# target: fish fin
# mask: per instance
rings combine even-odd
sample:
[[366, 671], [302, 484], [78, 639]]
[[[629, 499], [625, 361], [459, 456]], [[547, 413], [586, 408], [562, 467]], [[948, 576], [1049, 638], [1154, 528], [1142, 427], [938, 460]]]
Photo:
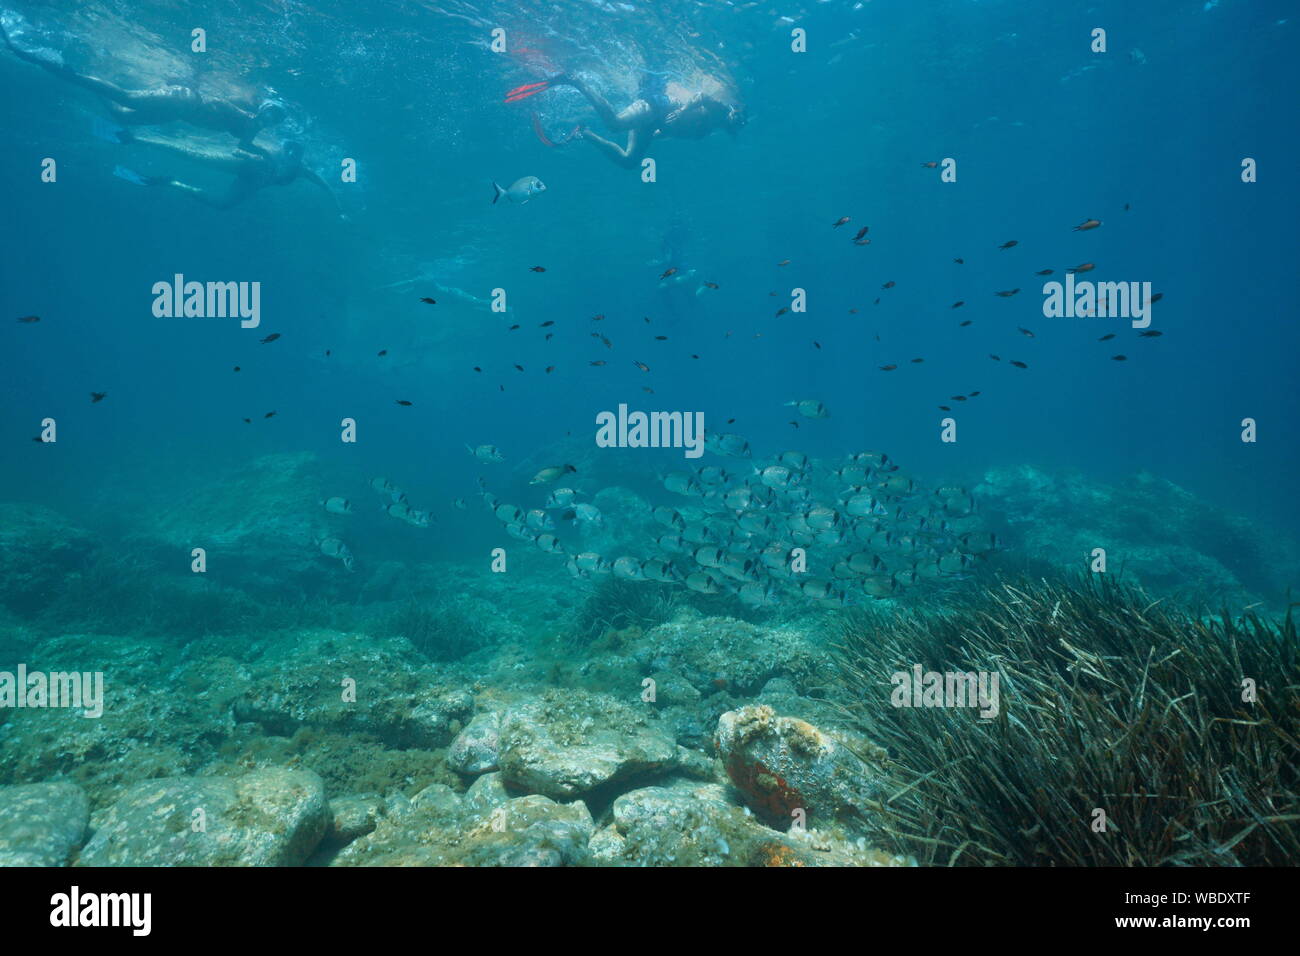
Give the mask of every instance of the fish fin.
[[492, 200], [492, 204], [496, 204], [500, 197], [505, 191], [494, 180], [492, 184], [493, 185], [495, 192], [494, 196]]

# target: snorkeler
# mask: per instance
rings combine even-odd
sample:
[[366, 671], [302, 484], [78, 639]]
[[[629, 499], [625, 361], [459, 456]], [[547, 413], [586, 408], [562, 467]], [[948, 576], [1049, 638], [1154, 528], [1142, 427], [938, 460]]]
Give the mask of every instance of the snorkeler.
[[222, 191], [196, 186], [168, 176], [145, 176], [122, 166], [115, 167], [114, 174], [136, 185], [168, 187], [180, 191], [205, 204], [220, 209], [230, 209], [248, 199], [265, 186], [287, 186], [300, 178], [320, 186], [329, 194], [342, 220], [349, 219], [343, 212], [337, 197], [322, 178], [302, 162], [304, 148], [302, 143], [294, 140], [286, 141], [281, 147], [253, 152], [237, 149], [228, 153], [184, 144], [154, 136], [130, 136], [125, 142], [142, 144], [169, 151], [217, 170], [234, 173], [234, 178], [227, 189]]
[[216, 97], [205, 97], [190, 87], [174, 84], [151, 89], [130, 90], [104, 79], [78, 73], [62, 63], [61, 58], [49, 51], [31, 52], [18, 47], [0, 22], [0, 36], [11, 51], [19, 58], [39, 66], [69, 82], [90, 90], [102, 96], [118, 122], [129, 125], [157, 125], [180, 120], [198, 127], [229, 133], [237, 139], [240, 148], [249, 151], [261, 151], [252, 142], [260, 131], [283, 122], [288, 114], [283, 102], [269, 97], [258, 103], [238, 103]]
[[702, 77], [701, 90], [693, 92], [677, 82], [664, 82], [660, 76], [647, 72], [643, 76], [636, 100], [620, 112], [581, 78], [564, 73], [547, 81], [544, 88], [563, 85], [573, 87], [585, 97], [609, 128], [629, 131], [624, 147], [580, 126], [572, 135], [592, 143], [619, 165], [635, 168], [646, 155], [655, 137], [701, 139], [717, 128], [733, 133], [747, 122], [744, 108], [726, 103], [715, 95], [723, 90], [722, 84], [709, 77]]

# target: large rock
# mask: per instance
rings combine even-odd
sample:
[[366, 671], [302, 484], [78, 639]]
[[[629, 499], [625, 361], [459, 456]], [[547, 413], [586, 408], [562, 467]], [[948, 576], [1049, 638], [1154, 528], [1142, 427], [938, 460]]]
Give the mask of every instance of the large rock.
[[452, 742], [448, 750], [447, 765], [461, 774], [474, 775], [496, 770], [499, 762], [500, 734], [500, 715], [494, 711], [477, 714]]
[[771, 825], [784, 829], [793, 824], [796, 810], [804, 810], [809, 824], [825, 822], [843, 815], [870, 816], [870, 805], [881, 798], [885, 791], [884, 750], [878, 750], [866, 755], [875, 762], [870, 764], [828, 735], [803, 720], [778, 716], [769, 705], [753, 705], [721, 715], [716, 734], [716, 746], [730, 779], [756, 814]]
[[239, 778], [173, 778], [145, 781], [130, 788], [114, 805], [95, 817], [95, 832], [78, 859], [81, 866], [295, 866], [303, 863], [328, 832], [333, 822], [321, 779], [310, 771], [273, 768], [256, 771]]
[[554, 690], [509, 708], [501, 720], [499, 765], [505, 782], [515, 789], [567, 800], [613, 783], [668, 770], [677, 763], [677, 747], [672, 735], [647, 713], [610, 696], [575, 690]]
[[61, 866], [67, 863], [73, 851], [81, 845], [89, 819], [89, 805], [85, 793], [74, 784], [65, 781], [0, 787], [0, 866]]
[[1278, 603], [1300, 574], [1300, 548], [1294, 540], [1202, 500], [1165, 479], [1142, 471], [1119, 486], [1107, 484], [1071, 470], [1045, 471], [1029, 466], [991, 468], [973, 491], [982, 511], [1006, 538], [1006, 549], [1022, 562], [1025, 557], [1059, 571], [1086, 571], [1095, 548], [1106, 549], [1108, 571], [1159, 595], [1181, 597], [1196, 605], [1237, 610], [1261, 598]]
[[588, 844], [595, 827], [586, 805], [579, 801], [566, 805], [537, 794], [508, 799], [494, 774], [479, 778], [484, 785], [461, 798], [446, 788], [435, 784], [407, 802], [404, 798], [391, 799], [386, 816], [376, 824], [375, 831], [352, 842], [331, 863], [335, 866], [549, 866], [580, 865], [588, 861]]
[[0, 603], [19, 613], [30, 613], [40, 610], [65, 589], [70, 578], [88, 567], [96, 547], [89, 533], [47, 508], [32, 504], [0, 503]]
[[319, 502], [337, 492], [324, 487], [315, 455], [308, 453], [264, 455], [204, 484], [186, 486], [183, 496], [172, 500], [160, 499], [155, 510], [141, 519], [142, 529], [128, 539], [133, 548], [148, 551], [161, 560], [189, 565], [191, 548], [206, 548], [208, 573], [214, 580], [246, 587], [282, 588], [288, 580], [348, 575], [339, 561], [322, 555], [315, 542], [320, 536], [337, 535], [347, 542], [353, 517], [327, 514]]
[[836, 833], [817, 831], [779, 832], [762, 824], [749, 810], [737, 804], [726, 786], [677, 780], [668, 785], [643, 788], [623, 794], [613, 803], [611, 823], [593, 836], [589, 846], [594, 862], [605, 865], [672, 866], [904, 866], [909, 862], [872, 848], [860, 839], [849, 839]]
[[[683, 679], [705, 696], [721, 690], [745, 696], [756, 695], [766, 682], [777, 677], [787, 678], [800, 690], [824, 679], [824, 653], [810, 644], [804, 631], [789, 627], [762, 627], [726, 617], [705, 617], [689, 609], [678, 612], [674, 619], [651, 629], [634, 645], [632, 651], [647, 673], [671, 672], [675, 679]], [[670, 687], [665, 688], [669, 695], [668, 704], [684, 702], [685, 698]]]

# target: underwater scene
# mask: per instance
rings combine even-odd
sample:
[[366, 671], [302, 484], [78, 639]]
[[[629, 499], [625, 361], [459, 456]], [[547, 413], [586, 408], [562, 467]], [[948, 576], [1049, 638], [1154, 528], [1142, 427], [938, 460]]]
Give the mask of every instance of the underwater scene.
[[1300, 674], [1293, 594], [1300, 585], [1296, 271], [1296, 6], [1278, 0], [373, 0], [0, 0], [3, 234], [0, 255], [0, 865], [11, 867], [457, 866], [688, 867], [1286, 867], [1300, 862]]

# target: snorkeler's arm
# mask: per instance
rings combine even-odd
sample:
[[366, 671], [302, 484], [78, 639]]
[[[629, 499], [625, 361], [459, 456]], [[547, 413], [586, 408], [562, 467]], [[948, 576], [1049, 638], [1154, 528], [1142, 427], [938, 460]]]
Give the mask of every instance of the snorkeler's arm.
[[329, 195], [335, 206], [340, 218], [345, 221], [350, 221], [343, 208], [338, 196], [326, 181], [313, 170], [303, 165], [299, 174], [304, 178], [320, 187]]

